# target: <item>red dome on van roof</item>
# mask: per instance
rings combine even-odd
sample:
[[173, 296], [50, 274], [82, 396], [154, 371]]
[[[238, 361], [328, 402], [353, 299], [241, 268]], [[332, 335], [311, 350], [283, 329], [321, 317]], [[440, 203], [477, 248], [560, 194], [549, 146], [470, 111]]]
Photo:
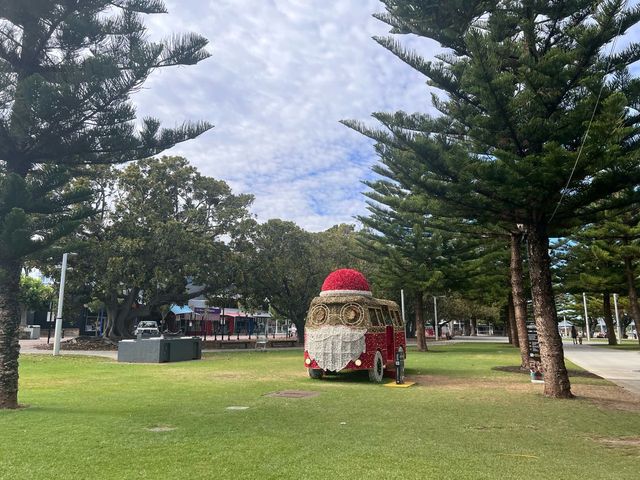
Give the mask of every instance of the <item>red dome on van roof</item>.
[[339, 269], [329, 274], [324, 281], [321, 289], [323, 293], [339, 293], [342, 291], [345, 293], [366, 292], [370, 295], [370, 287], [368, 282], [362, 273], [353, 269]]

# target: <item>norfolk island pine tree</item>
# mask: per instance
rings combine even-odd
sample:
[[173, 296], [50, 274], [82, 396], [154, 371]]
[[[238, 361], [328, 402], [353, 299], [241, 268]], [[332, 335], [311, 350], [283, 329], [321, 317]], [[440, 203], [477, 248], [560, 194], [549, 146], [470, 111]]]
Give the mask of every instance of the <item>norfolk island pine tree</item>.
[[527, 238], [534, 311], [540, 337], [543, 363], [546, 373], [545, 394], [554, 397], [571, 397], [571, 392], [559, 336], [549, 268], [549, 235], [562, 236], [604, 207], [603, 203], [616, 204], [611, 194], [638, 182], [637, 141], [637, 80], [629, 77], [626, 69], [640, 57], [640, 49], [634, 44], [612, 55], [605, 47], [640, 19], [639, 8], [623, 10], [624, 2], [484, 2], [474, 1], [417, 3], [386, 0], [387, 12], [376, 16], [391, 26], [394, 34], [414, 34], [436, 40], [448, 51], [430, 62], [404, 48], [393, 38], [377, 38], [382, 45], [429, 78], [429, 84], [447, 94], [445, 99], [433, 96], [433, 103], [442, 115], [436, 118], [418, 114], [374, 114], [389, 132], [372, 131], [360, 124], [349, 125], [378, 140], [380, 149], [399, 150], [404, 161], [410, 156], [420, 172], [416, 188], [460, 208], [482, 223], [508, 223], [519, 226]]
[[30, 256], [50, 246], [76, 228], [80, 221], [93, 213], [88, 205], [92, 192], [80, 186], [72, 187], [72, 179], [92, 175], [92, 165], [121, 163], [154, 155], [183, 141], [194, 138], [212, 127], [207, 122], [187, 123], [173, 129], [161, 128], [157, 119], [145, 118], [139, 129], [135, 123], [135, 110], [129, 98], [154, 70], [171, 66], [195, 64], [209, 56], [205, 49], [208, 40], [196, 34], [177, 35], [160, 42], [148, 41], [142, 15], [167, 13], [161, 0], [71, 1], [43, 1], [1, 0], [0, 5], [0, 91], [2, 95], [0, 99], [0, 408], [16, 408], [18, 404], [18, 283], [21, 265]]

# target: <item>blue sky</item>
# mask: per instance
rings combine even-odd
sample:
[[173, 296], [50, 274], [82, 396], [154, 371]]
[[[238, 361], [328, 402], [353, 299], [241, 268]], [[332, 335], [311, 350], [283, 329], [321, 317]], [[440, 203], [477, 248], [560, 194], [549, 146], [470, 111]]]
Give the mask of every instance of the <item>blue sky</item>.
[[[161, 37], [176, 32], [198, 32], [209, 39], [212, 57], [196, 66], [175, 68], [155, 73], [134, 97], [140, 116], [151, 115], [160, 118], [167, 127], [186, 120], [208, 120], [217, 126], [210, 132], [166, 153], [186, 156], [203, 174], [226, 180], [236, 192], [253, 193], [256, 198], [253, 210], [260, 222], [274, 217], [291, 220], [312, 231], [319, 231], [341, 222], [354, 222], [353, 216], [365, 213], [362, 180], [371, 176], [370, 169], [376, 158], [370, 141], [338, 123], [342, 119], [368, 120], [373, 111], [428, 111], [430, 104], [425, 79], [374, 42], [370, 37], [387, 33], [387, 26], [370, 16], [383, 8], [377, 0], [219, 0], [214, 1], [166, 0], [169, 14], [148, 17], [147, 24], [151, 35]], [[426, 53], [430, 48], [428, 43], [422, 47]]]
[[[429, 92], [424, 78], [371, 39], [372, 35], [387, 35], [388, 27], [372, 17], [372, 13], [383, 11], [382, 4], [377, 0], [165, 0], [170, 14], [149, 16], [147, 22], [151, 37], [164, 37], [177, 32], [198, 32], [209, 39], [212, 57], [195, 66], [168, 69], [154, 74], [134, 97], [140, 116], [151, 115], [161, 119], [168, 127], [186, 120], [209, 120], [217, 127], [195, 140], [181, 145], [165, 153], [186, 156], [203, 174], [226, 180], [236, 192], [254, 193], [256, 199], [252, 210], [261, 222], [275, 217], [292, 220], [308, 230], [319, 231], [341, 222], [354, 222], [354, 215], [366, 214], [363, 180], [370, 177], [376, 157], [370, 141], [340, 124], [341, 119], [371, 120], [370, 113], [378, 111], [432, 112]], [[427, 56], [433, 55], [439, 46], [432, 42], [405, 36], [403, 43]], [[639, 28], [634, 26], [628, 36], [616, 44], [617, 51], [638, 38]]]

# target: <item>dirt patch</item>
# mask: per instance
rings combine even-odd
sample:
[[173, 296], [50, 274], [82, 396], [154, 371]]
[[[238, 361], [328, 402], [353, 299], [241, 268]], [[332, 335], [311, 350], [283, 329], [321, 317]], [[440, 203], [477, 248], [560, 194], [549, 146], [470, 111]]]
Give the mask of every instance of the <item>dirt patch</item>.
[[[543, 385], [536, 385], [529, 382], [520, 382], [509, 379], [455, 378], [443, 376], [425, 375], [407, 376], [407, 380], [416, 381], [419, 386], [443, 388], [459, 391], [470, 389], [502, 389], [506, 391], [521, 392], [542, 391]], [[572, 389], [577, 401], [588, 401], [603, 409], [630, 412], [640, 412], [640, 396], [630, 392], [616, 385], [595, 385], [573, 384]]]
[[[119, 346], [111, 341], [100, 338], [92, 337], [77, 337], [70, 340], [64, 341], [60, 343], [61, 350], [78, 351], [117, 351]], [[34, 348], [41, 350], [53, 350], [53, 341], [52, 343], [38, 345]]]
[[532, 384], [515, 382], [509, 379], [459, 378], [442, 376], [426, 375], [412, 375], [406, 377], [406, 380], [416, 382], [418, 386], [429, 387], [439, 387], [454, 390], [463, 390], [476, 388], [481, 389], [490, 389], [501, 388], [510, 391], [530, 391]]
[[161, 426], [158, 426], [147, 428], [148, 431], [157, 433], [174, 431], [177, 428], [169, 426], [163, 426], [165, 425]]
[[[580, 370], [568, 369], [567, 371], [570, 377], [582, 377], [587, 378], [602, 379], [602, 377], [585, 370]], [[530, 374], [529, 370], [521, 370], [519, 366], [497, 366], [492, 368], [492, 370], [505, 372], [512, 373], [516, 373], [528, 375]]]
[[268, 397], [285, 398], [307, 398], [319, 396], [319, 392], [313, 391], [289, 390], [275, 392], [264, 395]]
[[573, 384], [572, 391], [578, 400], [584, 399], [590, 401], [600, 408], [611, 410], [616, 410], [628, 412], [640, 412], [640, 396], [630, 392], [616, 385], [591, 385]]
[[604, 438], [596, 439], [597, 442], [609, 447], [636, 447], [640, 448], [640, 437], [625, 437], [621, 438]]

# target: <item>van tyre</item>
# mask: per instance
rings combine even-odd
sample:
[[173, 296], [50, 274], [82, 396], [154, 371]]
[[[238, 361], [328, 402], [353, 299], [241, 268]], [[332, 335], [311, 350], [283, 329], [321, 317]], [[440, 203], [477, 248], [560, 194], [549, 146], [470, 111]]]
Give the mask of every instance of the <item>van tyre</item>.
[[323, 375], [323, 370], [321, 369], [316, 369], [308, 368], [308, 372], [309, 376], [313, 379], [322, 379]]
[[385, 364], [382, 355], [380, 351], [376, 351], [374, 358], [373, 364], [373, 368], [368, 370], [370, 381], [377, 383], [381, 383], [383, 380]]

